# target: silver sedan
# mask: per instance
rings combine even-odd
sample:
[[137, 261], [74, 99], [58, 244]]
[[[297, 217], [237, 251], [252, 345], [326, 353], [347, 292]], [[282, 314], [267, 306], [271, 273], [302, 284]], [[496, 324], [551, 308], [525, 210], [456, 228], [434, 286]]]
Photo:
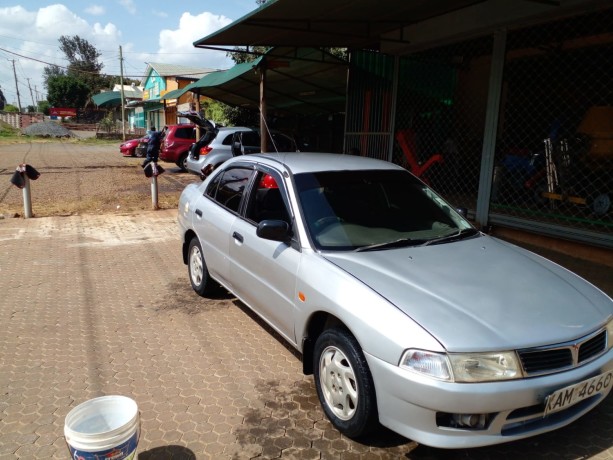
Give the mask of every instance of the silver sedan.
[[184, 258], [193, 290], [204, 296], [223, 286], [251, 308], [303, 355], [303, 372], [314, 375], [317, 392], [325, 414], [339, 431], [350, 437], [361, 437], [380, 424], [425, 445], [450, 448], [482, 446], [524, 438], [566, 426], [602, 402], [613, 386], [613, 300], [578, 276], [539, 256], [479, 232], [435, 192], [401, 167], [382, 161], [344, 154], [280, 154], [240, 156], [227, 161], [201, 184], [189, 184], [180, 197], [179, 216]]

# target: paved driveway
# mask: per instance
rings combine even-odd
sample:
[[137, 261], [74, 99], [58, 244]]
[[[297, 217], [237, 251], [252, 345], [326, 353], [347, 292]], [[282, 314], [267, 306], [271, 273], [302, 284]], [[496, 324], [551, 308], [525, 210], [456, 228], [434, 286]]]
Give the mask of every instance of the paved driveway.
[[64, 417], [72, 407], [90, 398], [106, 394], [122, 394], [134, 398], [139, 405], [142, 423], [139, 459], [238, 459], [249, 458], [360, 459], [364, 458], [455, 459], [551, 458], [556, 459], [613, 458], [613, 397], [578, 422], [557, 432], [514, 443], [482, 449], [446, 451], [424, 447], [385, 431], [359, 443], [340, 436], [325, 419], [317, 400], [312, 378], [301, 375], [301, 361], [281, 340], [230, 295], [206, 301], [192, 292], [180, 254], [175, 209], [118, 215], [113, 214], [0, 220], [0, 459], [69, 459], [63, 435]]

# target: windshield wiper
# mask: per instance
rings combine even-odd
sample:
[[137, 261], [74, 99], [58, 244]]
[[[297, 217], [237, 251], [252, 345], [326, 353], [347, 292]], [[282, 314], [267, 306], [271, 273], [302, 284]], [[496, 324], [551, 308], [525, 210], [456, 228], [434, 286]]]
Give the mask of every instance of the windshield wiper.
[[397, 247], [414, 246], [424, 244], [425, 240], [421, 239], [403, 238], [387, 242], [373, 244], [360, 247], [355, 249], [355, 252], [360, 252], [381, 249], [393, 248]]
[[425, 241], [420, 245], [424, 246], [446, 242], [456, 241], [465, 238], [473, 236], [479, 233], [477, 229], [471, 228], [467, 228], [458, 231], [458, 232], [452, 234], [429, 240]]

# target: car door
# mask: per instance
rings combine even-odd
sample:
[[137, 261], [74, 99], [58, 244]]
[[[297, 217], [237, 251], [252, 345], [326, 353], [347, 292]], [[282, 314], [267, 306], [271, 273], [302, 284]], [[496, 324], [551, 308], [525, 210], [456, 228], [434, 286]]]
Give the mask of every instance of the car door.
[[232, 229], [237, 218], [247, 186], [254, 173], [253, 168], [234, 166], [218, 172], [208, 184], [203, 195], [199, 196], [194, 205], [194, 229], [199, 237], [207, 266], [212, 277], [224, 285], [229, 289], [233, 289], [229, 274], [230, 260], [229, 254]]
[[234, 133], [232, 143], [232, 152], [233, 156], [255, 153], [259, 153], [261, 150], [260, 141], [260, 137], [258, 133], [254, 131], [239, 131]]
[[294, 239], [290, 239], [286, 242], [272, 241], [258, 237], [256, 233], [257, 224], [263, 220], [284, 220], [292, 227], [292, 215], [289, 211], [289, 200], [279, 172], [269, 170], [259, 170], [252, 183], [249, 196], [246, 200], [244, 218], [238, 218], [233, 222], [230, 249], [231, 260], [230, 277], [236, 295], [245, 302], [290, 342], [295, 344], [296, 339], [294, 329], [296, 290], [296, 275], [301, 259], [301, 254], [298, 242]]

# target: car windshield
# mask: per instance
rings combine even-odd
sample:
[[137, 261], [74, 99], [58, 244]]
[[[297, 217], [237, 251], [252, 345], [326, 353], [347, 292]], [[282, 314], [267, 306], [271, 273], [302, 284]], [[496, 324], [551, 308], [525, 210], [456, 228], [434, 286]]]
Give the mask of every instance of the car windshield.
[[357, 251], [378, 250], [408, 246], [436, 244], [473, 236], [479, 233], [447, 203], [429, 188], [405, 171], [391, 170], [366, 170], [362, 171], [338, 171], [296, 174], [295, 181], [307, 228], [316, 247], [322, 250], [353, 250]]

